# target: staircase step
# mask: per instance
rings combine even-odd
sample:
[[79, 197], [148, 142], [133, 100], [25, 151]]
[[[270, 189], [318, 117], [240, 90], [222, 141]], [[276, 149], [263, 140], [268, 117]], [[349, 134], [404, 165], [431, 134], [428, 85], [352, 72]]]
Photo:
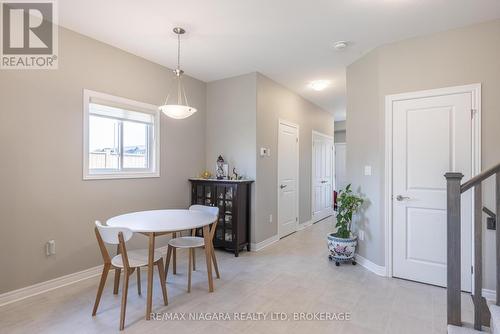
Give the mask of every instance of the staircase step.
[[448, 325], [447, 333], [450, 334], [484, 334], [484, 332], [478, 331], [474, 329], [467, 327], [461, 327], [450, 325]]
[[498, 306], [494, 304], [490, 304], [488, 305], [491, 315], [491, 319], [490, 323], [491, 333], [495, 333], [499, 334], [500, 332], [500, 306]]

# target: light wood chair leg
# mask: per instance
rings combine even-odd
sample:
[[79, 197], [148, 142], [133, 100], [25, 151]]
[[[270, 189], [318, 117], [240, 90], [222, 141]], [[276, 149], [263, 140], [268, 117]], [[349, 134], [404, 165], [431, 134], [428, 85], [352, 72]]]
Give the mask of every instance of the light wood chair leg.
[[[176, 249], [177, 248], [173, 247], [173, 262], [172, 260], [173, 268], [173, 273], [175, 276], [177, 272], [176, 269], [176, 258], [177, 260], [176, 253]], [[177, 233], [173, 233], [173, 238], [176, 238], [177, 237]]]
[[192, 265], [193, 271], [196, 271], [196, 257], [195, 248], [193, 248], [192, 251]]
[[168, 272], [171, 258], [172, 254], [172, 251], [173, 247], [169, 245], [168, 246], [166, 259], [165, 270], [165, 278], [169, 277], [168, 276]]
[[193, 249], [191, 248], [189, 248], [189, 252], [188, 259], [189, 257], [188, 264], [188, 287], [187, 292], [189, 293], [191, 292], [191, 288], [192, 270], [192, 259]]
[[203, 226], [203, 233], [205, 245], [205, 255], [207, 271], [207, 275], [209, 288], [209, 292], [213, 292], [214, 290], [212, 272], [212, 260], [211, 253], [212, 249], [211, 244], [212, 240], [210, 238], [210, 234], [208, 225]]
[[103, 291], [107, 278], [109, 270], [110, 270], [110, 264], [104, 264], [104, 265], [99, 285], [93, 310], [92, 315], [93, 316], [95, 316], [97, 311], [98, 307]]
[[[192, 254], [193, 260], [193, 271], [196, 271], [196, 258], [195, 249], [193, 249], [193, 256]], [[196, 236], [196, 229], [192, 229], [191, 234], [191, 236]]]
[[121, 269], [117, 268], [119, 269], [115, 269], [114, 284], [113, 294], [117, 295], [119, 290], [120, 277], [121, 273]]
[[220, 279], [220, 275], [218, 267], [217, 260], [216, 258], [214, 249], [213, 248], [211, 252], [212, 260], [216, 274], [216, 276], [219, 280]]
[[[115, 271], [114, 283], [113, 294], [117, 295], [119, 291], [119, 287], [121, 270], [120, 268], [116, 268]], [[120, 245], [117, 245], [116, 255], [120, 254]]]
[[148, 252], [148, 273], [147, 286], [148, 286], [147, 290], [146, 313], [146, 320], [150, 320], [151, 316], [152, 309], [153, 289], [153, 284], [154, 262], [155, 238], [155, 233], [149, 233]]
[[162, 259], [160, 259], [157, 263], [159, 274], [160, 283], [162, 290], [164, 305], [168, 305], [168, 297], [166, 285], [166, 277], [164, 265]]
[[177, 272], [176, 269], [176, 248], [173, 248], [173, 253], [172, 251], [173, 259], [172, 263], [173, 267], [173, 273], [175, 276]]
[[124, 277], [122, 291], [121, 314], [120, 312], [120, 330], [124, 329], [125, 322], [126, 308], [127, 300], [128, 288], [129, 278], [129, 274], [127, 269], [124, 269]]
[[140, 268], [135, 269], [137, 270], [137, 287], [138, 295], [141, 295], [141, 281]]

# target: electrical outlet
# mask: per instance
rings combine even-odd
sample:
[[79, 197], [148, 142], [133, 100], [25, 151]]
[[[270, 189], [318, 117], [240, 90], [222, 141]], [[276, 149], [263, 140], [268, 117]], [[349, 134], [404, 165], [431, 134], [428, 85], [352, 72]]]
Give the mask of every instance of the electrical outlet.
[[360, 241], [363, 241], [365, 236], [364, 230], [358, 230], [358, 237]]
[[45, 248], [46, 254], [47, 256], [56, 255], [55, 240], [49, 240], [46, 244], [46, 250]]
[[271, 213], [269, 216], [269, 223], [272, 223], [273, 221], [273, 217]]

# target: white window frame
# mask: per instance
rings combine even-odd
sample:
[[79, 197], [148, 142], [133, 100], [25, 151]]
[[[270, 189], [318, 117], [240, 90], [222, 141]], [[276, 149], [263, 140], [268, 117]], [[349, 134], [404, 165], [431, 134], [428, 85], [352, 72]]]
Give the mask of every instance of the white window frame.
[[[84, 89], [83, 94], [83, 180], [113, 179], [140, 178], [160, 177], [160, 114], [158, 106], [132, 100], [86, 89]], [[131, 110], [153, 115], [154, 120], [153, 129], [149, 143], [152, 147], [149, 149], [150, 159], [150, 168], [146, 170], [142, 169], [110, 170], [106, 170], [102, 169], [97, 172], [92, 172], [89, 168], [89, 121], [90, 115], [89, 106], [92, 99], [96, 99], [124, 106]]]

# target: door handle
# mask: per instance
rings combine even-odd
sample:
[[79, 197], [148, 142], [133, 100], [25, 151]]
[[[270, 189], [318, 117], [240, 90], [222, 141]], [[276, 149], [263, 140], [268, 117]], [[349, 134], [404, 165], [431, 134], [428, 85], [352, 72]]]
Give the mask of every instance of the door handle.
[[400, 195], [397, 195], [396, 198], [397, 201], [401, 201], [408, 200], [411, 198], [409, 197], [404, 196]]
[[281, 190], [282, 189], [288, 186], [286, 185], [282, 185], [284, 184], [280, 185]]
[[322, 181], [320, 182], [322, 183], [327, 183], [329, 181], [324, 180]]

